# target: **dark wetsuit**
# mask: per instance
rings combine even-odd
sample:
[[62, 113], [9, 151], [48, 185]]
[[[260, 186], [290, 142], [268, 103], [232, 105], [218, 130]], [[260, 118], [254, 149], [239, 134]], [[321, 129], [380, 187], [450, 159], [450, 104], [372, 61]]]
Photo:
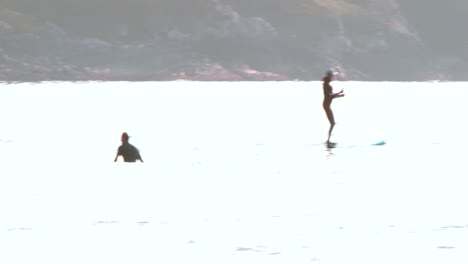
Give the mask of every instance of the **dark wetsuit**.
[[331, 106], [332, 100], [334, 99], [333, 95], [333, 91], [332, 87], [329, 82], [328, 82], [324, 80], [323, 85], [324, 99], [323, 103], [323, 107], [326, 113], [328, 119], [331, 125], [334, 125], [335, 123], [333, 112], [332, 113]]
[[141, 157], [137, 148], [127, 142], [125, 143], [124, 143], [118, 148], [118, 152], [117, 155], [119, 156], [123, 156], [124, 161], [127, 162], [135, 162], [138, 160], [142, 161]]

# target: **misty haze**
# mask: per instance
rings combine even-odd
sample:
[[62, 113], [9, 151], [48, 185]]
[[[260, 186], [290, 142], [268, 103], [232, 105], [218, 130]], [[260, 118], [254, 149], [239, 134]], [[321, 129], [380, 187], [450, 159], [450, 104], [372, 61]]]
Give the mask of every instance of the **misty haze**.
[[348, 80], [374, 80], [413, 81], [440, 80], [468, 80], [468, 37], [463, 30], [468, 21], [467, 10], [468, 2], [460, 0], [445, 1], [427, 0], [404, 1], [392, 0], [255, 0], [192, 0], [188, 1], [136, 0], [132, 1], [116, 0], [3, 0], [0, 4], [0, 81], [80, 80], [172, 80], [176, 79], [205, 80], [318, 80], [326, 68], [338, 66], [346, 70]]
[[40, 0], [0, 0], [0, 264], [389, 264], [468, 264], [467, 158], [468, 67], [467, 0]]

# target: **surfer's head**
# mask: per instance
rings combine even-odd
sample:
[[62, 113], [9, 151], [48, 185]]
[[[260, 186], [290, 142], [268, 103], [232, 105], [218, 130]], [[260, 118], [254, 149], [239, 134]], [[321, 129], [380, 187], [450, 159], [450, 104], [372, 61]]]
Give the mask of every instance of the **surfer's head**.
[[121, 140], [123, 143], [128, 142], [129, 138], [129, 135], [125, 132], [124, 132], [121, 137]]

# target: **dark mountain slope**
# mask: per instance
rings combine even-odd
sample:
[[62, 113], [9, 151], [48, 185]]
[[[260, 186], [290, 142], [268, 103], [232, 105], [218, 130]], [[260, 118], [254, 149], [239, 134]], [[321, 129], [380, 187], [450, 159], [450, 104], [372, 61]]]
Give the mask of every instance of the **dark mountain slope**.
[[346, 72], [349, 79], [370, 80], [426, 80], [431, 79], [468, 80], [468, 40], [461, 27], [466, 23], [466, 2], [454, 0], [449, 4], [438, 1], [354, 0], [255, 0], [164, 0], [80, 0], [3, 0], [0, 4], [0, 78], [4, 80], [72, 80], [95, 79], [158, 80], [178, 78], [210, 80], [247, 80], [290, 79], [317, 80], [328, 67], [341, 66]]

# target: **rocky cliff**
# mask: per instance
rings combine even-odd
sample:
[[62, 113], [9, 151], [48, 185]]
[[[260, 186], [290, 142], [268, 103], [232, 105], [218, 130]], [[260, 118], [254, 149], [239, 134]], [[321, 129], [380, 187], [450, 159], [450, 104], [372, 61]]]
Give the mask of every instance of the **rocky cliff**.
[[396, 0], [206, 0], [80, 0], [3, 0], [0, 4], [0, 80], [14, 81], [67, 80], [161, 80], [182, 79], [207, 80], [318, 80], [328, 67], [341, 66], [349, 80], [468, 80], [468, 38], [461, 30], [466, 21], [467, 2], [452, 0], [449, 4], [431, 0], [400, 1]]

